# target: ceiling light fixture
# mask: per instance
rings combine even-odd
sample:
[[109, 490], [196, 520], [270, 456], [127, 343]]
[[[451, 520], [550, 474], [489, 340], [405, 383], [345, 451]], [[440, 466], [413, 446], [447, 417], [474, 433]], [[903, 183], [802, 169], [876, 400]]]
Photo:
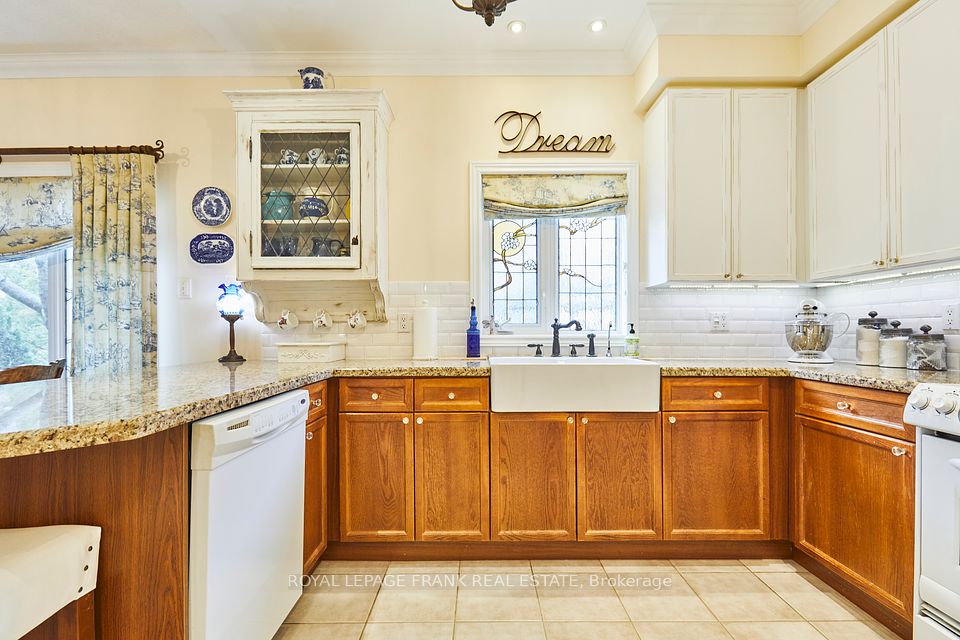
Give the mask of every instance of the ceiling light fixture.
[[472, 0], [469, 5], [462, 4], [456, 0], [452, 0], [455, 6], [465, 11], [473, 12], [483, 17], [487, 26], [493, 26], [495, 18], [503, 14], [508, 4], [516, 0]]
[[525, 23], [518, 20], [516, 20], [509, 23], [508, 26], [509, 31], [515, 34], [522, 33], [525, 29]]
[[598, 19], [591, 22], [589, 27], [592, 32], [597, 33], [603, 31], [606, 27], [606, 23], [603, 19]]

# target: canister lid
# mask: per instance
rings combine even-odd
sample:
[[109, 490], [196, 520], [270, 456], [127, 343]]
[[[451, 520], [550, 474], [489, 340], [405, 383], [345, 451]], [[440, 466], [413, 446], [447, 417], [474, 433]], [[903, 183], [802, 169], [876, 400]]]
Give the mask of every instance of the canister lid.
[[881, 330], [881, 338], [885, 338], [908, 337], [914, 334], [914, 330], [911, 328], [900, 328], [901, 322], [895, 320], [890, 323], [893, 328], [885, 328]]
[[878, 318], [878, 312], [874, 311], [870, 311], [867, 318], [860, 318], [858, 321], [858, 325], [863, 326], [875, 326], [877, 329], [888, 325], [888, 320], [885, 318]]
[[920, 330], [924, 333], [920, 334], [915, 334], [911, 336], [910, 341], [915, 342], [938, 341], [945, 342], [944, 334], [940, 333], [929, 333], [933, 328], [929, 325], [921, 325]]

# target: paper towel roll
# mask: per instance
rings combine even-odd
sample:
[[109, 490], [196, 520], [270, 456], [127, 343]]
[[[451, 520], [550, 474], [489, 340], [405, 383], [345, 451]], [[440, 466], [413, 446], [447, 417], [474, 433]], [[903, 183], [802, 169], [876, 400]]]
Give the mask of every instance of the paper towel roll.
[[437, 309], [433, 307], [419, 307], [414, 310], [413, 319], [413, 359], [422, 360], [437, 359], [438, 355], [438, 316]]

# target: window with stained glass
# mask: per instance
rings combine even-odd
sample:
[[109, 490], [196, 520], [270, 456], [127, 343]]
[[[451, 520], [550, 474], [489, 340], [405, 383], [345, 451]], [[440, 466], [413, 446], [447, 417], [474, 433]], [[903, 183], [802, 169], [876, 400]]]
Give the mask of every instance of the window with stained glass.
[[626, 248], [624, 240], [626, 198], [624, 176], [541, 175], [488, 176], [484, 175], [484, 253], [489, 257], [485, 312], [502, 328], [523, 332], [546, 330], [554, 319], [578, 319], [587, 330], [601, 331], [612, 324], [618, 331], [622, 328], [625, 291]]

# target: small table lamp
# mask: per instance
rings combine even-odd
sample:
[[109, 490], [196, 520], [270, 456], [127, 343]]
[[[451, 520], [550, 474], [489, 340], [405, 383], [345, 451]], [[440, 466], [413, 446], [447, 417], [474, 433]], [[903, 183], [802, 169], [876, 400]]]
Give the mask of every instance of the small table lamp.
[[222, 317], [229, 323], [229, 353], [218, 360], [222, 363], [235, 363], [244, 362], [245, 358], [239, 355], [235, 349], [235, 334], [234, 325], [243, 315], [242, 301], [243, 293], [242, 285], [238, 283], [218, 285], [222, 292], [217, 301], [217, 309]]

